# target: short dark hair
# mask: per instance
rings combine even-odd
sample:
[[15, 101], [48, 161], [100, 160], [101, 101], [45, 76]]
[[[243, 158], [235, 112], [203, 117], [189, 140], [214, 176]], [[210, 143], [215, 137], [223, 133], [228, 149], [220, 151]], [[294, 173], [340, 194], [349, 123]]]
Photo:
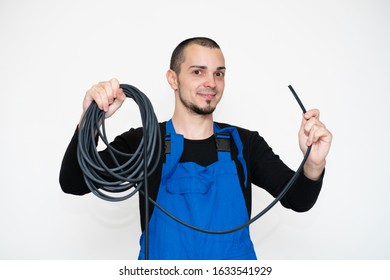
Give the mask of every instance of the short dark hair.
[[170, 64], [170, 69], [174, 71], [177, 74], [181, 73], [180, 72], [180, 67], [182, 63], [183, 63], [185, 58], [184, 55], [184, 49], [188, 46], [192, 44], [194, 44], [209, 48], [215, 48], [220, 49], [219, 45], [213, 40], [209, 38], [205, 37], [194, 37], [185, 40], [180, 43], [174, 50], [171, 57]]

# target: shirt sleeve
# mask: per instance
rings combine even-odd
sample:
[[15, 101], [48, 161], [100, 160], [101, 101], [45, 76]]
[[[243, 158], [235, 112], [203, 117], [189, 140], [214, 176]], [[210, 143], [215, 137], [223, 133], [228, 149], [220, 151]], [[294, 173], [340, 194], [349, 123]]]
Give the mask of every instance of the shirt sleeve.
[[[264, 189], [274, 197], [278, 196], [295, 173], [295, 172], [288, 167], [257, 132], [248, 132], [249, 136], [247, 144], [248, 149], [247, 149], [246, 153], [249, 159], [248, 166], [250, 179], [252, 183]], [[312, 208], [318, 198], [322, 185], [324, 172], [318, 181], [313, 181], [305, 177], [302, 172], [286, 194], [280, 201], [284, 207], [291, 209], [298, 212], [305, 212]]]
[[60, 170], [59, 179], [60, 185], [62, 190], [66, 193], [77, 195], [83, 195], [90, 192], [90, 191], [84, 181], [83, 174], [78, 162], [77, 155], [78, 137], [79, 131], [77, 127], [66, 150], [62, 161]]

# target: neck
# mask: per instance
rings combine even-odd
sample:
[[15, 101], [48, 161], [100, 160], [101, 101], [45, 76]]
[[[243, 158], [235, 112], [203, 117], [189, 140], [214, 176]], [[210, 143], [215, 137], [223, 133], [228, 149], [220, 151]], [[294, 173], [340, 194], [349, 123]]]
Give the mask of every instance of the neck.
[[172, 118], [172, 121], [175, 128], [176, 133], [181, 134], [187, 139], [195, 140], [199, 140], [208, 138], [214, 133], [213, 124], [213, 118], [212, 114], [208, 115], [197, 115], [179, 114], [175, 113]]

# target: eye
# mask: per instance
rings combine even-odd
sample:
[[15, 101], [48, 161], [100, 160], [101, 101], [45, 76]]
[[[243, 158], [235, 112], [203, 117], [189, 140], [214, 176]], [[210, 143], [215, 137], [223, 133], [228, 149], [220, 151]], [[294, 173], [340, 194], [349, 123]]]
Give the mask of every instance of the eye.
[[217, 72], [214, 74], [218, 77], [224, 77], [225, 75], [225, 73], [223, 72]]
[[192, 72], [196, 75], [201, 75], [202, 73], [202, 71], [198, 69], [197, 69]]

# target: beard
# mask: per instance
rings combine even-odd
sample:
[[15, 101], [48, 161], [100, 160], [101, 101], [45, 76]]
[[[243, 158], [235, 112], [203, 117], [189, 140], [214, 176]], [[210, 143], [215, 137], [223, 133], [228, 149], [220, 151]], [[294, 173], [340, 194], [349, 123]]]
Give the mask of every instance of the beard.
[[180, 87], [179, 86], [178, 95], [179, 93], [179, 98], [184, 107], [188, 109], [191, 112], [200, 115], [209, 115], [213, 113], [216, 108], [211, 106], [211, 101], [206, 101], [207, 105], [205, 107], [201, 107], [184, 99], [181, 93]]
[[215, 107], [213, 107], [209, 104], [212, 102], [208, 101], [207, 102], [208, 105], [205, 107], [201, 107], [194, 104], [183, 99], [179, 91], [179, 95], [181, 103], [191, 112], [200, 115], [209, 115], [213, 113], [215, 109]]

